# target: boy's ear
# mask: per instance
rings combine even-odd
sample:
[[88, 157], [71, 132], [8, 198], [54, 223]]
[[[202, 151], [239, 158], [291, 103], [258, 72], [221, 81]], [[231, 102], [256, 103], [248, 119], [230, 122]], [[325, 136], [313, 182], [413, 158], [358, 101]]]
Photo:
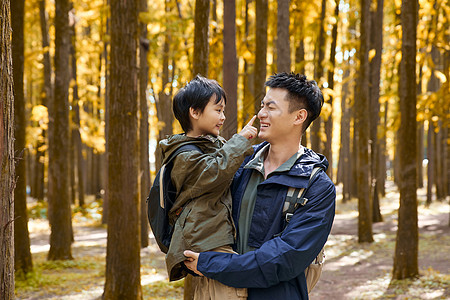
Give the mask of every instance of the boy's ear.
[[297, 111], [294, 122], [295, 125], [302, 125], [306, 120], [308, 113], [306, 109], [301, 109]]
[[199, 118], [200, 114], [200, 113], [198, 109], [195, 109], [191, 107], [189, 109], [189, 113], [192, 118], [196, 120]]

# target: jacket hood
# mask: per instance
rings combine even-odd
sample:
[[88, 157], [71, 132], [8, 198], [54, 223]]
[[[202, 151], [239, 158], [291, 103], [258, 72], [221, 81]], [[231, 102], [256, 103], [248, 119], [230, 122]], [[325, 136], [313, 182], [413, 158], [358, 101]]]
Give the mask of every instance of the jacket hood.
[[208, 144], [215, 143], [213, 144], [223, 145], [225, 141], [221, 136], [215, 137], [211, 135], [206, 135], [199, 137], [190, 137], [183, 134], [176, 134], [167, 137], [167, 138], [160, 141], [159, 143], [162, 153], [162, 162], [165, 163], [168, 157], [180, 147], [187, 144], [194, 144], [204, 151], [208, 146]]

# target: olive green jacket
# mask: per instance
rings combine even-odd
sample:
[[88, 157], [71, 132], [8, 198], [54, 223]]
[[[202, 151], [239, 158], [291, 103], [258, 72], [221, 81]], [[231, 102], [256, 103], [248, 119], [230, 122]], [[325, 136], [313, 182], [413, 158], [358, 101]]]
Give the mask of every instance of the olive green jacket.
[[229, 189], [233, 176], [242, 163], [245, 157], [253, 153], [250, 141], [236, 133], [227, 143], [222, 137], [205, 136], [193, 138], [182, 134], [171, 136], [160, 142], [164, 162], [176, 149], [186, 144], [194, 144], [200, 148], [203, 153], [194, 150], [180, 153], [174, 158], [171, 179], [178, 193], [175, 203], [169, 214], [170, 222], [175, 225], [171, 243], [166, 258], [166, 264], [170, 280], [176, 280], [186, 277], [187, 273], [180, 263], [185, 260], [183, 250], [192, 250], [196, 252], [204, 252], [221, 246], [233, 244], [236, 232], [231, 215], [231, 196]]

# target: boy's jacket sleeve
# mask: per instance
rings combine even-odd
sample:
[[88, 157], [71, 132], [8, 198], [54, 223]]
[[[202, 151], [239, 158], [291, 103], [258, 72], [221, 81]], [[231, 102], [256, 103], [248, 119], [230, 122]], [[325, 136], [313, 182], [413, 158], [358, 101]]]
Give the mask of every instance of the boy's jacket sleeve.
[[209, 193], [221, 193], [228, 189], [234, 174], [241, 164], [245, 156], [254, 153], [249, 141], [241, 135], [235, 134], [231, 139], [220, 148], [213, 153], [202, 153], [195, 151], [185, 152], [180, 154], [175, 158], [174, 167], [172, 171], [172, 179], [176, 187], [182, 189], [180, 193], [186, 190], [190, 191], [188, 196], [191, 200], [197, 197]]
[[205, 276], [219, 281], [226, 285], [241, 288], [267, 288], [284, 281], [288, 281], [301, 275], [309, 264], [313, 261], [323, 247], [331, 230], [335, 212], [335, 200], [336, 194], [334, 185], [330, 180], [324, 181], [322, 176], [318, 176], [306, 196], [309, 200], [303, 209], [297, 209], [281, 236], [266, 241], [260, 248], [242, 255], [212, 252], [204, 252], [200, 254], [197, 267]]

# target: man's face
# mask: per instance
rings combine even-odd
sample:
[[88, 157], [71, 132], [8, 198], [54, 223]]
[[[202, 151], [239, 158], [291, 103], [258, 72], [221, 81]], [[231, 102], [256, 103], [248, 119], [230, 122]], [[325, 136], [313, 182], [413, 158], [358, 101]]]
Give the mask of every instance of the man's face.
[[294, 131], [293, 125], [297, 111], [289, 112], [289, 103], [286, 98], [288, 94], [287, 90], [279, 88], [270, 88], [261, 103], [261, 108], [258, 113], [258, 117], [260, 120], [260, 130], [258, 136], [260, 138], [271, 143], [275, 141], [286, 139], [288, 136], [292, 135], [293, 129]]

